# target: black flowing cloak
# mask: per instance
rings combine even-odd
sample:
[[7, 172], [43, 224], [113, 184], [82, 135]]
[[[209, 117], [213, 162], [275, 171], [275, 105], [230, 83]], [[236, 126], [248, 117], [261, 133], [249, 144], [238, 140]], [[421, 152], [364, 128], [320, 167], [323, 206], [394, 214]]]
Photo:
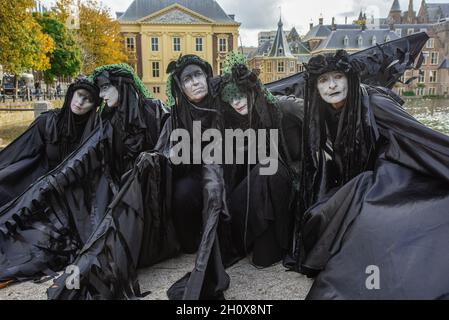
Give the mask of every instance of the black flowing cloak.
[[[404, 111], [394, 99], [377, 91], [369, 90], [369, 99], [365, 99], [364, 106], [373, 120], [371, 130], [378, 132], [374, 164], [337, 190], [331, 191], [306, 212], [303, 220], [302, 237], [305, 253], [302, 263], [302, 272], [313, 276], [320, 272], [308, 296], [309, 299], [429, 299], [448, 298], [449, 280], [446, 275], [449, 265], [449, 260], [446, 253], [448, 244], [449, 220], [448, 210], [449, 202], [449, 137], [425, 127]], [[369, 277], [378, 275], [378, 282]]]
[[[73, 95], [73, 90], [66, 98], [63, 108], [49, 111], [42, 114], [35, 120], [25, 132], [0, 152], [0, 206], [4, 205], [22, 193], [34, 181], [54, 168], [72, 152], [92, 131], [95, 125], [95, 110], [93, 110], [86, 115], [81, 116], [78, 124], [76, 124], [75, 117], [70, 110], [70, 102]], [[67, 122], [67, 126], [63, 126], [61, 122]]]
[[[126, 176], [116, 170], [117, 154], [114, 143], [114, 128], [111, 121], [103, 119], [83, 144], [79, 147], [57, 167], [34, 183], [23, 193], [0, 209], [0, 281], [13, 280], [21, 280], [40, 277], [44, 274], [51, 274], [74, 262], [83, 250], [91, 244], [88, 240], [98, 234], [111, 204], [121, 189], [122, 181], [126, 181]], [[150, 120], [144, 123], [147, 128], [160, 128], [162, 124], [155, 125], [157, 121], [164, 121], [165, 117], [160, 102], [155, 100], [146, 100], [144, 112], [149, 115], [160, 114], [162, 118], [140, 115], [145, 119]], [[135, 160], [129, 158], [126, 162], [122, 157], [120, 162], [123, 167], [132, 166]], [[92, 264], [109, 254], [103, 253], [90, 257]], [[117, 258], [116, 264], [127, 265], [128, 262], [123, 255]], [[133, 233], [133, 229], [125, 229], [129, 233]], [[141, 150], [132, 149], [140, 155]], [[141, 132], [145, 136], [152, 134]], [[139, 138], [135, 141], [147, 141]]]
[[[288, 251], [292, 241], [293, 213], [296, 207], [301, 142], [299, 133], [302, 129], [303, 107], [303, 100], [290, 96], [279, 97], [275, 103], [269, 103], [262, 91], [256, 90], [254, 96], [249, 96], [249, 101], [253, 100], [253, 114], [244, 116], [240, 115], [230, 106], [223, 102], [222, 108], [225, 128], [245, 130], [249, 128], [257, 129], [278, 129], [278, 171], [273, 175], [261, 175], [259, 171], [263, 166], [259, 162], [250, 164], [238, 164], [224, 165], [224, 178], [228, 208], [231, 217], [230, 222], [223, 221], [219, 226], [219, 235], [221, 239], [222, 253], [225, 266], [229, 266], [247, 255], [249, 251], [253, 252], [252, 259], [253, 263], [260, 267], [269, 266], [283, 258]], [[267, 141], [267, 150], [272, 148]], [[253, 140], [254, 144], [258, 150], [258, 144]], [[250, 146], [246, 145], [246, 153]]]

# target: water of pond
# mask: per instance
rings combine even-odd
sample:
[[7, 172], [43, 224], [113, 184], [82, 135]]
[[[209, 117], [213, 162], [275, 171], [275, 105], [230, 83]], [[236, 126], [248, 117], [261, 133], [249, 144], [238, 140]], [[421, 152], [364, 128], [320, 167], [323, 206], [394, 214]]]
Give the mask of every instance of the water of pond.
[[445, 106], [436, 108], [421, 107], [409, 108], [406, 107], [405, 109], [418, 120], [422, 123], [431, 128], [435, 130], [449, 135], [449, 106]]

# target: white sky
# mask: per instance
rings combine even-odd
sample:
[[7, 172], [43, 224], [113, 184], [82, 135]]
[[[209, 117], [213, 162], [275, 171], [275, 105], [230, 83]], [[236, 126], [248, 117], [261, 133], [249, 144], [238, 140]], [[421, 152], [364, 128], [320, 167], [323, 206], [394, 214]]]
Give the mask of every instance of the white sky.
[[[235, 14], [235, 19], [242, 24], [240, 30], [241, 41], [244, 46], [257, 46], [257, 33], [261, 31], [276, 30], [280, 12], [282, 12], [282, 18], [284, 25], [284, 30], [289, 30], [294, 26], [302, 36], [308, 31], [310, 22], [318, 24], [318, 19], [322, 14], [325, 24], [330, 24], [332, 17], [335, 17], [337, 23], [344, 24], [346, 15], [349, 23], [357, 17], [361, 9], [369, 15], [374, 12], [374, 18], [382, 18], [386, 17], [394, 0], [318, 0], [314, 1], [294, 0], [216, 0], [227, 14]], [[110, 7], [114, 17], [116, 11], [125, 11], [133, 0], [101, 0], [106, 6]], [[401, 10], [406, 11], [408, 7], [409, 0], [400, 0]], [[421, 0], [414, 0], [414, 7], [415, 11], [419, 10], [421, 4]], [[432, 0], [427, 2], [434, 3], [441, 2], [446, 4], [449, 0]], [[55, 1], [45, 0], [43, 2], [50, 3]]]

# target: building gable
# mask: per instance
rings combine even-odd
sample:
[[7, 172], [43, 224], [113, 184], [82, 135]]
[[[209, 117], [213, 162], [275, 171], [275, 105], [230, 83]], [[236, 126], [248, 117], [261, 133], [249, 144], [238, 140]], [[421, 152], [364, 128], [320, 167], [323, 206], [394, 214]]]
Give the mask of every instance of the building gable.
[[214, 21], [197, 13], [182, 6], [178, 4], [174, 4], [170, 6], [143, 18], [137, 20], [142, 23], [163, 24], [209, 24], [214, 23]]

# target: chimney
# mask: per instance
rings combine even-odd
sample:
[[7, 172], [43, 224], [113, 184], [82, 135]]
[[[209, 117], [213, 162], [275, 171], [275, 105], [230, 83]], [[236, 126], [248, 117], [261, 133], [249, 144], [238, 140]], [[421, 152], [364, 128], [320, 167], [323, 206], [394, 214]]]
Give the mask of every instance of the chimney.
[[345, 20], [345, 24], [347, 24], [348, 17], [346, 15]]
[[323, 25], [323, 17], [320, 17], [319, 20], [319, 24], [322, 25]]
[[235, 21], [235, 14], [229, 14], [228, 16], [233, 20]]
[[313, 22], [312, 22], [310, 24], [309, 22], [310, 31], [313, 27]]
[[337, 29], [336, 26], [335, 21], [335, 17], [332, 17], [332, 26], [331, 26], [333, 31]]

